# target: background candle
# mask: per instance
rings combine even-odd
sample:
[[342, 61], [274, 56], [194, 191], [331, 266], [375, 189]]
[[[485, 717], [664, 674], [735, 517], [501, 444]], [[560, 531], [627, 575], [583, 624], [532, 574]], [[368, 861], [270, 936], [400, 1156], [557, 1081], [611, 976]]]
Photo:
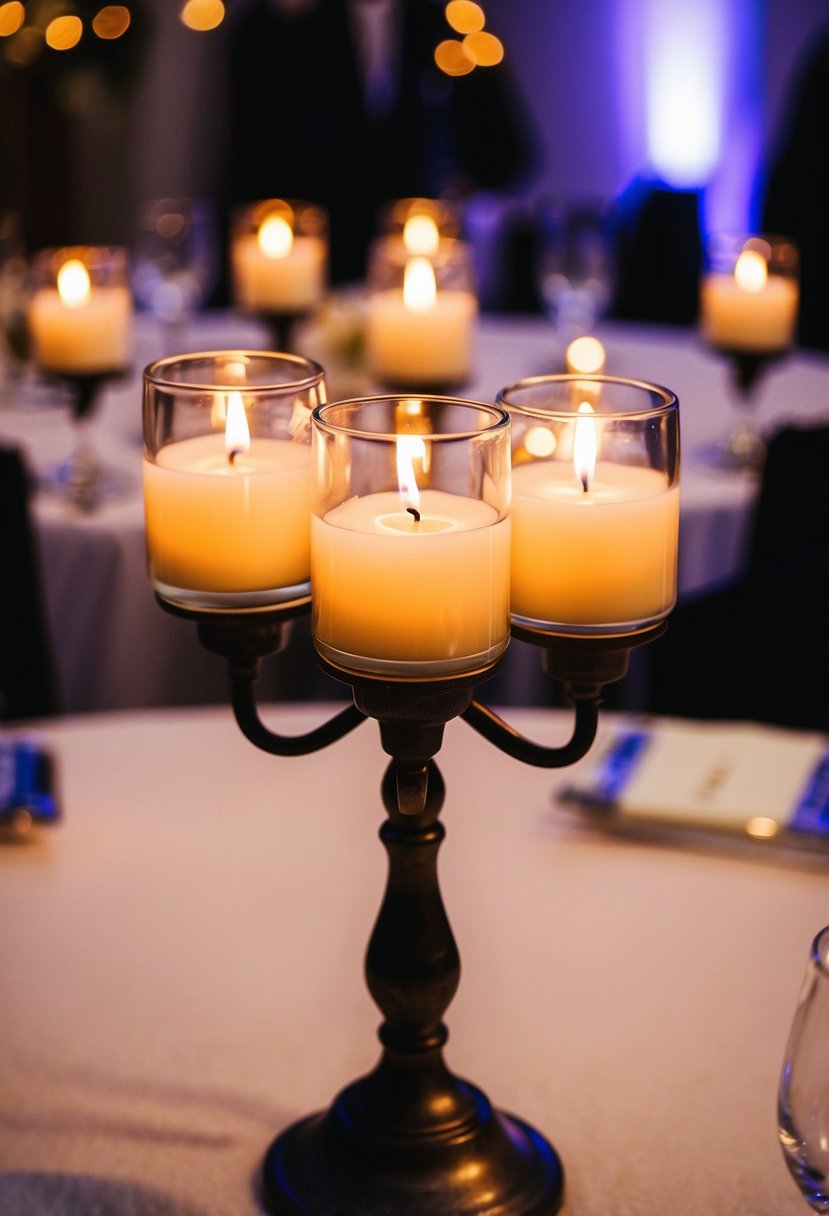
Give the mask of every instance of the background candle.
[[154, 462], [144, 458], [144, 496], [150, 574], [156, 582], [174, 588], [213, 592], [242, 592], [291, 587], [308, 581], [310, 565], [310, 444], [277, 439], [253, 438], [249, 450], [229, 460], [223, 432], [175, 442], [160, 449]]
[[592, 627], [659, 620], [674, 606], [676, 590], [679, 495], [678, 487], [669, 488], [666, 476], [657, 470], [599, 461], [586, 493], [577, 479], [571, 461], [540, 461], [513, 468], [511, 610], [515, 617], [528, 621]]
[[405, 306], [401, 292], [391, 290], [371, 296], [368, 301], [366, 316], [366, 358], [370, 372], [382, 382], [427, 386], [431, 384], [448, 385], [461, 383], [468, 378], [472, 364], [472, 332], [477, 313], [476, 300], [471, 294], [460, 292], [439, 292], [432, 307], [424, 312], [414, 312]]
[[28, 322], [35, 360], [42, 369], [54, 373], [72, 375], [89, 375], [124, 370], [131, 361], [133, 307], [131, 293], [127, 285], [119, 283], [99, 285], [92, 282], [84, 263], [78, 259], [68, 257], [57, 273], [57, 286], [41, 286], [35, 290], [29, 307]]
[[702, 336], [712, 345], [729, 351], [771, 353], [787, 350], [793, 344], [799, 303], [799, 284], [794, 246], [785, 238], [748, 238], [738, 243], [734, 238], [716, 237], [712, 239], [711, 270], [702, 277], [700, 289], [700, 311]]
[[482, 501], [428, 489], [421, 494], [419, 524], [406, 510], [398, 492], [383, 492], [352, 498], [312, 521], [313, 631], [318, 650], [337, 664], [362, 670], [423, 677], [473, 670], [496, 657], [507, 643], [509, 624], [509, 517], [499, 520], [497, 511]]
[[236, 302], [242, 308], [253, 311], [280, 313], [300, 313], [309, 311], [323, 298], [326, 279], [327, 245], [320, 236], [295, 236], [289, 250], [280, 254], [270, 254], [261, 249], [256, 233], [242, 233], [233, 240], [232, 261]]

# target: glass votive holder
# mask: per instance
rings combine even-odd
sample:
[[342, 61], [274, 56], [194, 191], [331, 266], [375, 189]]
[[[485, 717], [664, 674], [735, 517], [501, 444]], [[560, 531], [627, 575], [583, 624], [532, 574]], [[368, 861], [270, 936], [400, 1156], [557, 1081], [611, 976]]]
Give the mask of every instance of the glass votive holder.
[[365, 331], [366, 370], [371, 378], [384, 388], [422, 392], [447, 393], [460, 388], [471, 376], [478, 315], [478, 305], [472, 248], [457, 238], [441, 239], [433, 253], [410, 253], [403, 243], [380, 238], [373, 243], [368, 256]]
[[768, 358], [784, 354], [794, 344], [799, 304], [799, 252], [794, 239], [784, 235], [725, 232], [712, 234], [705, 246], [704, 268], [700, 284], [700, 330], [703, 341], [725, 353], [746, 354]]
[[405, 247], [412, 253], [433, 253], [441, 239], [458, 239], [461, 234], [461, 216], [458, 204], [452, 200], [411, 197], [391, 201], [381, 209], [378, 226], [378, 234], [399, 240], [405, 240]]
[[617, 377], [561, 374], [528, 378], [500, 390], [496, 402], [510, 414], [512, 441], [512, 511], [511, 612], [513, 623], [541, 633], [615, 636], [638, 632], [661, 622], [672, 609], [676, 601], [680, 457], [678, 400], [670, 390], [646, 382]]
[[307, 314], [321, 302], [326, 292], [328, 267], [328, 218], [326, 210], [315, 202], [275, 198], [260, 201], [237, 210], [232, 217], [230, 261], [234, 303], [241, 310], [265, 315], [298, 317]]
[[73, 246], [40, 250], [30, 265], [32, 282], [27, 318], [33, 360], [40, 370], [53, 375], [69, 377], [107, 376], [125, 372], [132, 360], [133, 330], [133, 300], [129, 280], [127, 251], [124, 247]]
[[389, 395], [332, 403], [313, 412], [314, 481], [312, 527], [312, 634], [316, 650], [325, 661], [346, 673], [389, 680], [433, 680], [486, 672], [503, 652], [509, 641], [510, 460], [508, 415], [495, 406], [434, 396], [408, 397]]
[[227, 351], [171, 356], [145, 368], [143, 412], [144, 442], [143, 477], [149, 578], [159, 598], [180, 608], [201, 612], [251, 612], [306, 603], [310, 592], [311, 412], [326, 399], [323, 368], [314, 361], [289, 354], [252, 351]]

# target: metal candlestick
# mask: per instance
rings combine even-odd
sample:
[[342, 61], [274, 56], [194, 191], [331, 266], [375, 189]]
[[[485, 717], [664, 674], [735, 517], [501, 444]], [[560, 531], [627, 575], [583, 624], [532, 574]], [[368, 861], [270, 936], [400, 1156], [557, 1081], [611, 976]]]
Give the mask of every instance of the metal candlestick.
[[459, 984], [460, 957], [440, 895], [436, 855], [446, 832], [439, 820], [445, 789], [436, 761], [446, 723], [459, 716], [501, 750], [528, 764], [550, 768], [564, 767], [585, 756], [594, 739], [603, 687], [625, 676], [629, 651], [659, 635], [664, 625], [615, 638], [567, 637], [520, 631], [523, 637], [544, 647], [544, 665], [574, 706], [574, 724], [570, 741], [554, 748], [526, 739], [473, 697], [475, 684], [493, 673], [500, 659], [474, 675], [428, 681], [385, 680], [347, 674], [319, 658], [323, 670], [351, 687], [353, 703], [316, 729], [298, 737], [275, 734], [259, 718], [253, 689], [263, 659], [284, 647], [284, 623], [299, 610], [225, 615], [174, 609], [161, 598], [162, 607], [197, 620], [202, 645], [227, 659], [233, 708], [239, 728], [257, 748], [278, 755], [304, 755], [326, 747], [371, 717], [379, 723], [381, 744], [391, 759], [381, 785], [387, 819], [379, 833], [390, 859], [385, 893], [368, 946], [365, 969], [367, 987], [385, 1019], [378, 1030], [383, 1052], [374, 1070], [346, 1086], [328, 1107], [286, 1128], [269, 1147], [262, 1168], [262, 1203], [271, 1216], [417, 1216], [546, 1216], [557, 1211], [563, 1199], [564, 1173], [558, 1153], [541, 1134], [518, 1117], [495, 1109], [481, 1089], [449, 1071], [442, 1054], [449, 1033], [442, 1019]]

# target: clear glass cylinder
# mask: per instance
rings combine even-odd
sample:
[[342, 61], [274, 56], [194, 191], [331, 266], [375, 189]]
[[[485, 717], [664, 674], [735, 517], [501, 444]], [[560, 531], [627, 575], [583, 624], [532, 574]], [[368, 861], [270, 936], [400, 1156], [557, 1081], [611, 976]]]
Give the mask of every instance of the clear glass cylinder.
[[725, 353], [750, 354], [769, 358], [787, 351], [794, 344], [799, 305], [799, 252], [794, 239], [784, 235], [727, 232], [712, 234], [706, 243], [703, 272], [700, 284], [700, 328], [703, 341]]
[[485, 672], [505, 650], [509, 639], [510, 460], [508, 415], [497, 407], [449, 398], [389, 395], [335, 403], [318, 408], [313, 415], [314, 481], [312, 529], [312, 634], [321, 658], [347, 673], [396, 680], [427, 680]]
[[813, 941], [788, 1039], [780, 1080], [778, 1101], [779, 1135], [785, 1161], [797, 1186], [811, 1208], [817, 1212], [829, 1212], [829, 925], [818, 933]]
[[243, 311], [268, 315], [301, 316], [311, 311], [322, 301], [327, 287], [328, 267], [328, 218], [326, 210], [316, 203], [297, 199], [266, 199], [236, 210], [231, 219], [231, 244], [230, 255], [232, 290], [235, 305]]
[[43, 372], [69, 377], [105, 376], [121, 373], [131, 365], [133, 350], [133, 300], [129, 279], [127, 250], [121, 247], [72, 246], [42, 250], [34, 258], [31, 266], [32, 284], [27, 317], [33, 360]]
[[479, 312], [472, 249], [466, 242], [453, 238], [440, 238], [434, 249], [411, 252], [400, 235], [376, 239], [368, 254], [365, 330], [365, 358], [368, 375], [383, 388], [438, 393], [459, 389], [470, 378], [474, 361], [474, 347]]
[[500, 390], [496, 403], [510, 413], [512, 440], [512, 515], [511, 612], [514, 623], [539, 632], [612, 636], [632, 633], [659, 623], [671, 611], [676, 601], [680, 458], [678, 400], [670, 390], [645, 382], [609, 376], [550, 375], [528, 378]]
[[158, 597], [182, 608], [204, 611], [252, 611], [307, 602], [310, 592], [311, 412], [326, 399], [323, 367], [300, 356], [256, 351], [223, 351], [169, 357], [151, 364], [144, 372], [144, 495], [149, 575]]

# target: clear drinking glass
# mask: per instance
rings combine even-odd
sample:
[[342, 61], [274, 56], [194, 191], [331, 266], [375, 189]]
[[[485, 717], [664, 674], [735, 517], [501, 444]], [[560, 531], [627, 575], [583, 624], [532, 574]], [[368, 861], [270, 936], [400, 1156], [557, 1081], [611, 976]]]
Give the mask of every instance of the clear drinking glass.
[[779, 1135], [785, 1161], [795, 1182], [806, 1201], [815, 1212], [829, 1212], [829, 926], [825, 926], [814, 938], [789, 1036], [780, 1080], [778, 1102]]
[[202, 307], [216, 283], [219, 269], [217, 224], [214, 206], [209, 199], [183, 197], [153, 200], [142, 207], [139, 213], [132, 257], [132, 285], [137, 305], [156, 318], [161, 329], [165, 354], [181, 353], [184, 349], [187, 325], [198, 309]]
[[310, 591], [311, 411], [326, 399], [324, 372], [319, 363], [292, 354], [231, 350], [169, 357], [153, 362], [144, 372], [144, 496], [149, 575], [157, 595], [167, 603], [194, 612], [252, 612], [307, 603]]
[[578, 337], [591, 333], [610, 305], [616, 277], [615, 250], [611, 218], [605, 204], [591, 201], [571, 203], [555, 199], [543, 199], [536, 211], [535, 254], [536, 285], [543, 307], [555, 326], [563, 348]]

